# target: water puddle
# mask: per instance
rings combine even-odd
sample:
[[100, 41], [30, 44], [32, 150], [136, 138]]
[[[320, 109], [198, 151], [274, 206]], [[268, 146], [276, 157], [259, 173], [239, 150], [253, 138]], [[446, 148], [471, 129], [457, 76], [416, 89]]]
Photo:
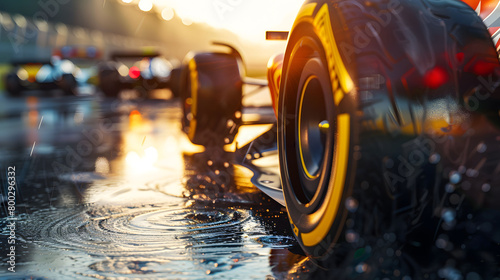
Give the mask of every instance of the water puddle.
[[[251, 182], [252, 172], [235, 161], [233, 153], [222, 149], [204, 151], [190, 144], [185, 135], [180, 131], [179, 110], [174, 102], [170, 105], [152, 102], [130, 106], [125, 104], [115, 111], [109, 102], [96, 105], [94, 117], [86, 119], [78, 128], [69, 121], [63, 128], [58, 125], [60, 120], [43, 111], [33, 122], [37, 138], [20, 145], [18, 152], [28, 156], [36, 140], [36, 145], [32, 157], [16, 158], [19, 186], [18, 190], [16, 232], [16, 277], [22, 279], [38, 278], [55, 279], [203, 279], [209, 278], [250, 279], [282, 278], [294, 264], [275, 265], [274, 261], [294, 255], [287, 250], [296, 247], [284, 209], [261, 192]], [[7, 237], [6, 219], [0, 219], [0, 235]], [[255, 135], [251, 128], [241, 128], [249, 140]], [[0, 270], [0, 278], [12, 279], [12, 275]], [[18, 134], [26, 133], [22, 123], [17, 122]], [[76, 113], [68, 115], [67, 120], [80, 120]], [[10, 146], [2, 146], [1, 155], [8, 152]], [[44, 118], [41, 131], [37, 130], [42, 114]], [[15, 164], [2, 157], [2, 165]], [[2, 249], [7, 250], [7, 243], [0, 243]], [[45, 145], [53, 149], [36, 149]]]
[[[158, 278], [167, 277], [174, 277], [198, 279], [209, 275], [230, 273], [231, 278], [245, 278], [249, 276], [262, 279], [271, 273], [268, 262], [269, 250], [290, 247], [295, 244], [291, 237], [281, 236], [269, 236], [262, 225], [252, 217], [252, 211], [230, 207], [219, 207], [190, 200], [181, 204], [160, 204], [113, 207], [91, 205], [74, 208], [65, 208], [39, 211], [22, 219], [18, 223], [33, 256], [30, 262], [37, 261], [36, 271], [26, 270], [30, 275], [59, 276], [77, 275], [101, 279], [110, 279], [144, 277]], [[81, 264], [85, 264], [89, 268], [82, 271]]]

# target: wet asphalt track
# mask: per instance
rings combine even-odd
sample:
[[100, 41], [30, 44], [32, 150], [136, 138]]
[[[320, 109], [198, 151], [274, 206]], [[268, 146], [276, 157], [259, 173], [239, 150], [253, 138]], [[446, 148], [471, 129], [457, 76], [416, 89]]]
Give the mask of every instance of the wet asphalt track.
[[[283, 278], [294, 265], [303, 258], [291, 234], [284, 208], [264, 195], [250, 183], [252, 172], [234, 163], [232, 153], [223, 151], [205, 151], [190, 144], [180, 129], [180, 109], [176, 100], [152, 99], [113, 100], [94, 96], [73, 97], [32, 95], [19, 98], [2, 97], [0, 104], [0, 167], [4, 183], [8, 166], [15, 166], [18, 189], [16, 200], [16, 273], [7, 272], [7, 219], [2, 219], [2, 269], [0, 275], [6, 279], [20, 278], [76, 279], [149, 279], [166, 278], [199, 279], [207, 278], [248, 279]], [[242, 142], [265, 130], [265, 126], [242, 127]], [[7, 217], [5, 188], [2, 200], [2, 217]]]
[[[500, 250], [484, 240], [500, 241], [498, 211], [475, 211], [466, 216], [468, 220], [458, 225], [456, 231], [433, 237], [431, 244], [419, 244], [409, 240], [401, 244], [393, 233], [388, 233], [360, 245], [356, 250], [340, 253], [341, 258], [333, 258], [322, 267], [307, 259], [302, 253], [293, 237], [284, 207], [271, 200], [251, 183], [252, 172], [237, 163], [230, 145], [224, 150], [207, 150], [191, 145], [181, 130], [179, 105], [177, 100], [161, 99], [108, 99], [93, 95], [74, 97], [67, 97], [48, 94], [8, 98], [3, 93], [0, 97], [0, 167], [2, 179], [0, 252], [2, 261], [0, 279], [283, 279], [287, 278], [314, 279], [463, 279], [467, 280], [498, 279]], [[15, 274], [8, 271], [9, 237], [7, 199], [7, 169], [12, 166], [16, 167]], [[268, 125], [243, 126], [237, 140], [240, 147], [267, 129]], [[256, 121], [256, 113], [269, 114], [269, 108], [246, 110], [246, 119]], [[276, 169], [271, 160], [263, 163], [266, 172]]]

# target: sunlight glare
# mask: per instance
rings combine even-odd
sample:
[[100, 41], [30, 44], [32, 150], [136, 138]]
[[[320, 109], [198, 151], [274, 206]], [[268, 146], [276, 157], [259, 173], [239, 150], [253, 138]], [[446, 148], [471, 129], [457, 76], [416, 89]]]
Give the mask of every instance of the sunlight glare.
[[169, 7], [174, 9], [176, 13], [185, 24], [190, 22], [201, 23], [206, 23], [216, 28], [224, 28], [250, 39], [263, 38], [266, 30], [279, 30], [286, 31], [290, 29], [303, 1], [304, 0], [273, 0], [275, 1], [261, 0], [246, 1], [240, 0], [185, 0], [181, 1], [175, 0], [155, 0], [155, 5], [162, 9]]
[[138, 5], [141, 10], [146, 12], [151, 10], [153, 8], [153, 4], [152, 0], [140, 0], [140, 1]]

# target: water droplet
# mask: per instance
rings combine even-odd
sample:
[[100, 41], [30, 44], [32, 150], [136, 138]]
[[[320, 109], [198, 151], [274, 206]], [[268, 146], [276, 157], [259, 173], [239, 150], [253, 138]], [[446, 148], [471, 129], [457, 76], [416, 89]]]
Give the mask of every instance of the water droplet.
[[470, 177], [476, 177], [480, 174], [479, 173], [477, 170], [473, 169], [468, 169], [466, 173], [467, 176]]
[[351, 197], [349, 197], [348, 199], [347, 197], [345, 204], [346, 208], [349, 212], [354, 213], [356, 212], [359, 206], [359, 204], [357, 200]]
[[483, 184], [481, 188], [483, 192], [489, 192], [491, 189], [491, 185], [487, 183]]
[[440, 249], [445, 249], [448, 245], [448, 236], [444, 235], [440, 235], [437, 239], [435, 243], [436, 247]]
[[451, 193], [455, 191], [456, 187], [452, 184], [446, 184], [445, 188], [446, 192]]
[[346, 241], [350, 243], [354, 243], [358, 242], [359, 238], [359, 234], [353, 231], [347, 231], [346, 234]]
[[439, 154], [435, 153], [433, 154], [429, 157], [429, 162], [432, 164], [436, 164], [440, 162], [441, 158], [441, 156]]
[[483, 153], [486, 152], [487, 148], [487, 145], [482, 142], [483, 143], [481, 143], [477, 146], [477, 150], [479, 153]]
[[358, 264], [355, 268], [356, 272], [360, 274], [366, 272], [368, 269], [368, 265], [365, 263], [362, 263]]
[[451, 171], [449, 177], [450, 183], [454, 184], [458, 184], [462, 179], [462, 176], [456, 171]]
[[454, 221], [455, 217], [455, 211], [451, 209], [443, 209], [442, 214], [441, 216], [445, 223], [450, 223]]

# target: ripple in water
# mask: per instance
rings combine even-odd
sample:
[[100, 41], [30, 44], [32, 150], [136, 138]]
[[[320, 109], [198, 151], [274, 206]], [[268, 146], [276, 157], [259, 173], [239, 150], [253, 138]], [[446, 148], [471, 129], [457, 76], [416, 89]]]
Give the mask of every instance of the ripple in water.
[[[79, 270], [72, 273], [95, 278], [105, 277], [110, 278], [131, 275], [144, 275], [158, 277], [162, 275], [178, 275], [197, 278], [204, 275], [231, 271], [231, 277], [239, 275], [232, 270], [242, 266], [248, 259], [262, 258], [262, 261], [267, 262], [266, 248], [259, 244], [243, 234], [243, 225], [251, 218], [248, 211], [237, 209], [225, 209], [213, 207], [197, 207], [183, 208], [183, 205], [149, 205], [138, 207], [126, 207], [114, 208], [102, 207], [94, 209], [90, 208], [49, 210], [37, 212], [21, 223], [20, 231], [27, 234], [29, 240], [41, 246], [44, 250], [55, 251], [65, 254], [75, 254], [77, 250], [83, 253], [84, 262], [79, 261], [80, 266], [85, 263], [90, 271], [83, 273]], [[254, 261], [248, 263], [252, 271], [239, 270], [242, 276], [259, 272], [265, 273], [266, 265], [254, 267]], [[61, 271], [63, 275], [71, 271]], [[268, 243], [277, 243], [272, 240]]]
[[[207, 235], [206, 241], [212, 238], [216, 239], [238, 234], [242, 230], [238, 226], [249, 217], [248, 211], [240, 210], [218, 209], [184, 209], [179, 206], [145, 206], [141, 207], [111, 209], [105, 208], [74, 211], [62, 216], [60, 212], [43, 211], [32, 216], [26, 225], [26, 230], [33, 233], [33, 239], [45, 245], [69, 249], [78, 248], [90, 253], [111, 256], [144, 255], [186, 248], [198, 243], [196, 240], [191, 240], [193, 236]], [[180, 244], [179, 239], [190, 240]]]
[[291, 237], [285, 236], [263, 236], [255, 239], [256, 241], [257, 242], [266, 246], [274, 248], [287, 248], [296, 245], [297, 243], [295, 239]]

